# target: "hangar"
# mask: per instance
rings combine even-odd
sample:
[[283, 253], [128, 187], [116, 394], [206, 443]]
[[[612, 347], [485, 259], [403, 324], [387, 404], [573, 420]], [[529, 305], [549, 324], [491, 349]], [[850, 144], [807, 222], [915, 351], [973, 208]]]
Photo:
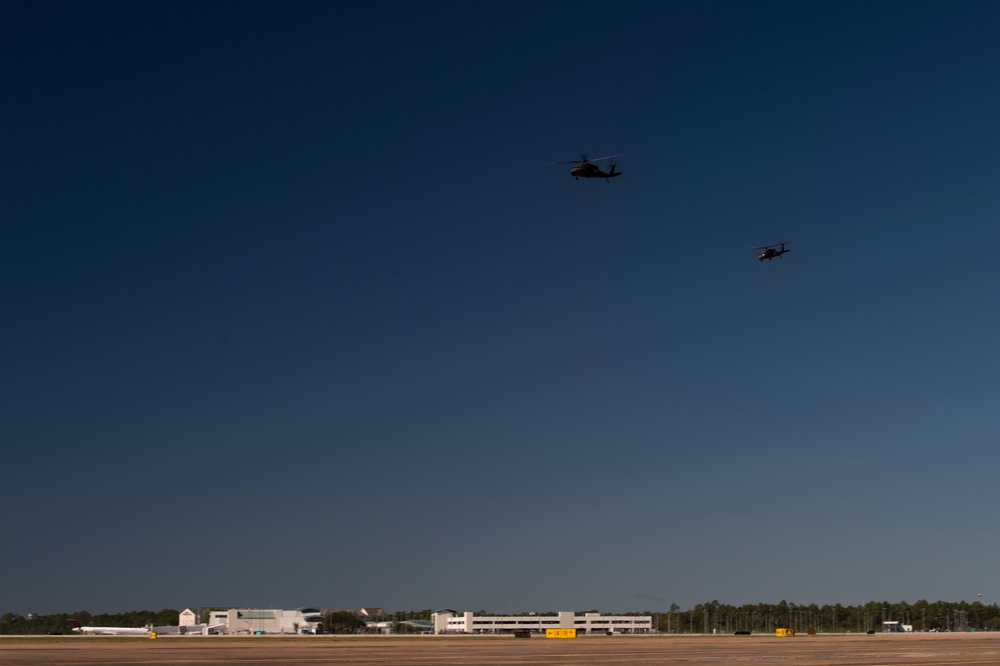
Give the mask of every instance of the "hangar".
[[221, 633], [232, 634], [285, 634], [316, 633], [316, 628], [322, 621], [321, 609], [314, 607], [302, 607], [294, 610], [233, 608], [225, 611], [210, 611], [209, 626]]

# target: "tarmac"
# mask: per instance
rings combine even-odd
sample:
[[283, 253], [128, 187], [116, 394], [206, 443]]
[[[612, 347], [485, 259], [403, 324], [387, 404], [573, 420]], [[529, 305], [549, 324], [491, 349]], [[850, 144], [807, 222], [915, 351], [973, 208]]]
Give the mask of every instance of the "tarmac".
[[154, 639], [130, 637], [0, 637], [0, 664], [21, 666], [104, 665], [149, 665], [204, 666], [237, 664], [318, 665], [481, 666], [545, 666], [694, 665], [739, 664], [749, 666], [834, 666], [955, 665], [1000, 664], [1000, 632], [992, 633], [969, 633], [859, 634], [776, 637], [772, 635], [733, 636], [729, 635], [668, 635], [563, 639], [464, 636], [390, 637], [335, 637], [331, 636], [161, 637]]

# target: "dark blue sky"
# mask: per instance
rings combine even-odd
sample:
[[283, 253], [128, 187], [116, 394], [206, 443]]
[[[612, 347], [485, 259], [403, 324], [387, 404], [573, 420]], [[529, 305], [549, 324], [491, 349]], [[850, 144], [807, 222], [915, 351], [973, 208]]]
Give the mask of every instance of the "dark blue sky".
[[[3, 613], [222, 605], [549, 610], [655, 610], [717, 599], [728, 603], [1000, 598], [992, 571], [1000, 537], [990, 527], [1000, 424], [998, 279], [1000, 148], [1000, 7], [994, 3], [712, 2], [548, 5], [533, 3], [118, 3], [8, 2], [0, 7], [0, 62], [5, 63], [0, 199], [4, 220], [0, 499], [7, 508]], [[550, 161], [620, 152], [621, 179], [578, 182]], [[793, 252], [763, 265], [741, 248], [783, 240]]]

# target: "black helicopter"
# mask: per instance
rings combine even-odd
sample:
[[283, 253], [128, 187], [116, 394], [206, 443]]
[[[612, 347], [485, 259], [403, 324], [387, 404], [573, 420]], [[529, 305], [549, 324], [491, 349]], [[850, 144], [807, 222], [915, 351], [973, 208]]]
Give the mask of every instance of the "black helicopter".
[[790, 251], [789, 249], [785, 249], [786, 242], [780, 242], [782, 243], [765, 246], [758, 246], [749, 248], [747, 249], [761, 250], [757, 257], [760, 262], [766, 259], [771, 260], [776, 257], [780, 257], [781, 255]]
[[603, 171], [593, 162], [600, 161], [622, 156], [622, 154], [611, 155], [593, 159], [588, 159], [588, 154], [582, 154], [580, 160], [576, 161], [566, 161], [552, 162], [546, 163], [551, 165], [558, 164], [576, 164], [569, 172], [578, 180], [581, 178], [604, 178], [608, 183], [613, 178], [622, 175], [621, 172], [616, 172], [616, 165], [613, 161], [610, 165], [609, 173]]

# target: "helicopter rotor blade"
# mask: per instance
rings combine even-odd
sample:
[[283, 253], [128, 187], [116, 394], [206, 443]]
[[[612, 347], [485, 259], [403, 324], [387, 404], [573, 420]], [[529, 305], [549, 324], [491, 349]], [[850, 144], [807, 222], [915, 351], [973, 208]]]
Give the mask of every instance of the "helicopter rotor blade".
[[624, 155], [622, 154], [617, 154], [590, 159], [588, 154], [581, 154], [581, 159], [578, 160], [566, 161], [546, 162], [546, 164], [585, 164], [619, 157]]
[[755, 250], [775, 248], [783, 245], [787, 244], [787, 241], [783, 241], [778, 243], [762, 246], [756, 246], [745, 248], [743, 250]]

